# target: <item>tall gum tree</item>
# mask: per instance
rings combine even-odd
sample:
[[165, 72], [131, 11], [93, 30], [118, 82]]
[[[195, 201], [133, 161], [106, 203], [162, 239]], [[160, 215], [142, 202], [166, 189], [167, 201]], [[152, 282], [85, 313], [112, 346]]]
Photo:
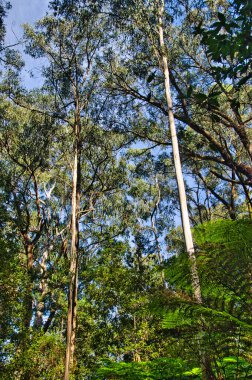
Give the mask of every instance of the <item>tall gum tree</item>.
[[[118, 43], [122, 50], [122, 66], [124, 57], [129, 60], [129, 65], [133, 65], [133, 68], [120, 67], [120, 63], [115, 63], [115, 67], [112, 68], [111, 79], [113, 83], [111, 86], [113, 92], [117, 90], [125, 95], [137, 100], [141, 102], [145, 102], [151, 106], [159, 108], [159, 103], [155, 101], [152, 90], [146, 95], [142, 93], [146, 90], [146, 74], [147, 76], [147, 84], [151, 84], [156, 74], [154, 70], [148, 77], [148, 65], [153, 66], [158, 65], [157, 69], [163, 73], [163, 77], [159, 85], [165, 92], [165, 113], [168, 117], [169, 121], [169, 137], [171, 141], [175, 172], [179, 195], [180, 206], [186, 249], [190, 259], [191, 267], [193, 294], [195, 299], [198, 303], [202, 302], [199, 277], [197, 271], [196, 259], [189, 219], [184, 181], [179, 151], [178, 142], [174, 118], [168, 62], [166, 54], [167, 50], [164, 39], [164, 26], [163, 22], [165, 10], [165, 5], [164, 1], [145, 2], [143, 1], [129, 1], [126, 6], [119, 1], [112, 4], [112, 12], [117, 22], [121, 22], [122, 28], [127, 33], [131, 33], [130, 39], [134, 46], [132, 47], [133, 55], [141, 51], [138, 45], [138, 39], [147, 49], [146, 54], [142, 53], [142, 62], [139, 54], [138, 61], [134, 62], [134, 59], [128, 58], [129, 54], [122, 45], [123, 38], [123, 31], [119, 36]], [[140, 89], [136, 75], [139, 75], [139, 82], [145, 80], [144, 88]], [[152, 60], [148, 55], [151, 51], [154, 56]], [[131, 79], [132, 77], [132, 71], [135, 76], [135, 81]], [[119, 60], [115, 58], [115, 62]]]
[[71, 199], [70, 214], [69, 273], [67, 325], [66, 323], [66, 353], [64, 378], [68, 379], [75, 371], [77, 365], [75, 352], [76, 344], [77, 316], [78, 286], [79, 286], [78, 275], [81, 259], [80, 255], [88, 245], [84, 238], [91, 240], [95, 234], [95, 227], [87, 238], [86, 230], [92, 225], [92, 220], [82, 219], [89, 213], [94, 212], [94, 207], [98, 198], [117, 189], [124, 176], [123, 168], [118, 161], [120, 149], [128, 144], [124, 137], [106, 130], [104, 119], [101, 120], [106, 103], [106, 96], [101, 95], [100, 77], [97, 73], [96, 60], [106, 42], [105, 33], [107, 25], [103, 17], [93, 13], [91, 8], [76, 7], [71, 3], [52, 2], [53, 16], [49, 16], [39, 22], [36, 30], [26, 27], [26, 34], [29, 39], [27, 50], [34, 56], [45, 56], [49, 61], [49, 67], [45, 69], [45, 90], [51, 94], [54, 100], [44, 111], [50, 114], [57, 119], [62, 129], [66, 131], [67, 146], [69, 151], [66, 157], [70, 157], [71, 177]]
[[49, 16], [38, 23], [36, 31], [26, 26], [26, 34], [29, 39], [28, 51], [34, 56], [45, 56], [51, 64], [46, 71], [46, 81], [47, 87], [54, 95], [55, 100], [54, 109], [46, 110], [61, 121], [62, 125], [72, 130], [72, 153], [71, 163], [72, 177], [70, 234], [71, 238], [69, 260], [68, 314], [67, 312], [66, 339], [65, 380], [69, 379], [70, 374], [74, 367], [75, 340], [77, 320], [78, 271], [79, 251], [79, 234], [80, 230], [79, 223], [80, 215], [84, 215], [81, 209], [81, 157], [85, 135], [89, 132], [87, 126], [90, 115], [89, 110], [90, 101], [97, 87], [98, 79], [93, 70], [96, 54], [104, 38], [97, 27], [98, 19], [87, 10], [82, 10], [78, 15], [64, 14], [63, 19], [56, 6], [55, 17]]
[[184, 180], [183, 176], [178, 142], [173, 111], [172, 98], [170, 86], [170, 80], [168, 62], [165, 52], [165, 47], [163, 27], [163, 21], [165, 2], [162, 0], [159, 6], [159, 23], [158, 27], [159, 33], [160, 51], [162, 56], [166, 99], [168, 111], [170, 134], [171, 132], [172, 150], [178, 188], [182, 221], [187, 253], [188, 253], [191, 263], [192, 281], [192, 285], [195, 299], [198, 303], [202, 302], [200, 283], [197, 268], [195, 252], [191, 229], [190, 224]]

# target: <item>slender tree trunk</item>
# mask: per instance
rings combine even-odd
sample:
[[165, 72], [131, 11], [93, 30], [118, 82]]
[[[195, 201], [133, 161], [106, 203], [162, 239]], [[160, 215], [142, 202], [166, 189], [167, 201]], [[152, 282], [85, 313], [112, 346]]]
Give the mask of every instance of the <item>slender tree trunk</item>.
[[27, 279], [28, 283], [27, 283], [25, 299], [24, 300], [25, 308], [24, 325], [27, 330], [30, 326], [32, 315], [33, 297], [32, 293], [33, 283], [33, 275], [34, 253], [34, 246], [27, 235], [26, 234], [22, 237], [24, 237], [25, 250], [27, 261]]
[[73, 366], [75, 346], [76, 323], [77, 313], [77, 304], [78, 282], [78, 258], [79, 236], [79, 224], [80, 194], [80, 145], [79, 140], [80, 126], [76, 124], [75, 131], [74, 156], [72, 174], [72, 206], [71, 229], [71, 241], [70, 264], [70, 277], [69, 282], [68, 305], [67, 327], [66, 338], [66, 348], [65, 371], [64, 380], [68, 380]]
[[[233, 220], [237, 219], [236, 218], [235, 201], [237, 197], [235, 186], [234, 182], [231, 182], [231, 187], [230, 202], [230, 206], [229, 210], [230, 218]], [[233, 168], [232, 171], [232, 180], [235, 181], [235, 172]]]
[[37, 329], [41, 329], [43, 325], [43, 317], [45, 306], [45, 299], [48, 292], [48, 290], [47, 281], [45, 277], [47, 271], [46, 262], [48, 258], [48, 254], [49, 250], [45, 250], [43, 254], [42, 259], [40, 266], [41, 270], [40, 269], [41, 275], [41, 280], [39, 286], [40, 296], [39, 294], [37, 305], [36, 316], [34, 325]]
[[[134, 335], [135, 345], [137, 342], [137, 322], [135, 314], [133, 317], [133, 321]], [[133, 353], [133, 362], [141, 362], [141, 358], [138, 352], [136, 351], [134, 352]]]
[[[184, 180], [183, 176], [178, 142], [173, 111], [172, 99], [170, 87], [170, 82], [168, 62], [165, 51], [163, 27], [164, 0], [161, 0], [161, 5], [159, 11], [159, 39], [162, 57], [163, 69], [165, 80], [165, 90], [168, 109], [169, 124], [171, 136], [173, 156], [174, 162], [179, 195], [181, 215], [184, 235], [185, 238], [186, 248], [191, 264], [190, 266], [191, 270], [192, 283], [194, 299], [200, 304], [202, 303], [202, 299], [201, 290], [197, 267], [195, 252], [190, 224], [187, 202]], [[216, 379], [211, 368], [211, 363], [208, 356], [203, 353], [202, 358], [203, 362], [202, 375], [202, 380], [211, 380]]]
[[191, 270], [193, 293], [195, 299], [198, 303], [202, 303], [201, 291], [198, 273], [197, 269], [195, 252], [190, 225], [184, 181], [181, 164], [178, 142], [173, 111], [172, 104], [172, 98], [170, 88], [170, 83], [168, 63], [167, 58], [165, 52], [165, 48], [163, 30], [163, 22], [164, 4], [164, 0], [162, 0], [161, 5], [159, 11], [159, 39], [162, 57], [163, 70], [164, 74], [165, 82], [165, 87], [166, 99], [168, 108], [169, 126], [171, 135], [173, 156], [177, 181], [179, 196], [181, 215], [186, 246], [186, 249], [190, 259], [191, 265]]
[[[21, 355], [28, 349], [30, 342], [30, 329], [33, 313], [33, 293], [32, 295], [33, 287], [33, 276], [34, 254], [34, 245], [26, 232], [23, 235], [25, 250], [26, 258], [27, 282], [25, 291], [24, 304], [25, 311], [24, 316], [24, 329], [21, 333], [20, 338], [20, 344], [17, 350]], [[31, 374], [29, 368], [21, 369], [20, 380], [30, 380]]]

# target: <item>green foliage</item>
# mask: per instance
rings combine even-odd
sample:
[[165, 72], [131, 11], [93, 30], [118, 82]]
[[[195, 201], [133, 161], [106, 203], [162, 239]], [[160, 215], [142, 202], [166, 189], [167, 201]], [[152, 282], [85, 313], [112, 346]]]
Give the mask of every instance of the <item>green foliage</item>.
[[45, 379], [56, 380], [63, 376], [64, 366], [65, 349], [64, 344], [60, 335], [51, 333], [52, 334], [34, 334], [33, 338], [28, 347], [22, 347], [20, 352], [12, 359], [8, 363], [3, 372], [6, 377], [6, 380], [12, 378], [20, 378], [20, 374], [22, 379], [28, 376], [30, 380], [40, 379], [39, 380]]
[[193, 323], [194, 319], [193, 315], [191, 319], [188, 315], [189, 314], [187, 311], [180, 308], [173, 311], [169, 311], [165, 312], [165, 316], [164, 317], [162, 326], [166, 329], [174, 329], [174, 328], [194, 326], [195, 328], [195, 323]]
[[252, 5], [250, 0], [240, 0], [238, 1], [230, 1], [228, 11], [224, 12], [220, 10], [217, 14], [217, 20], [208, 28], [197, 27], [197, 31], [202, 37], [202, 43], [207, 46], [207, 52], [211, 59], [217, 63], [223, 65], [216, 65], [215, 70], [217, 75], [226, 78], [238, 79], [237, 86], [240, 86], [247, 82], [251, 77], [251, 54], [252, 50], [251, 35], [250, 35], [252, 23]]
[[4, 37], [6, 32], [6, 28], [4, 23], [4, 19], [6, 16], [7, 11], [11, 8], [11, 4], [9, 1], [1, 0], [0, 5], [0, 46], [2, 47], [4, 39]]
[[252, 239], [251, 233], [252, 231], [252, 224], [251, 220], [247, 219], [236, 220], [238, 221], [224, 220], [219, 220], [214, 222], [201, 225], [197, 226], [194, 230], [194, 236], [198, 245], [207, 249], [208, 245], [212, 252], [215, 248], [217, 252], [219, 250], [226, 251], [230, 253], [230, 251], [237, 252], [237, 254], [244, 254], [249, 260], [251, 259]]
[[186, 370], [187, 366], [186, 362], [180, 359], [160, 358], [151, 362], [127, 363], [118, 363], [108, 362], [99, 369], [97, 379], [115, 379], [138, 380], [166, 380], [179, 379], [183, 380], [188, 378], [197, 379], [200, 372], [199, 372], [194, 369], [190, 371]]
[[163, 327], [172, 335], [178, 336], [182, 342], [184, 338], [190, 340], [191, 344], [200, 344], [207, 355], [217, 361], [218, 365], [216, 369], [217, 373], [222, 373], [225, 379], [235, 379], [237, 375], [242, 379], [250, 378], [251, 362], [250, 351], [252, 335], [251, 300], [249, 296], [251, 289], [251, 277], [250, 273], [252, 240], [251, 242], [252, 220], [242, 219], [237, 221], [227, 220], [219, 220], [197, 226], [194, 230], [194, 236], [198, 246], [197, 262], [201, 280], [201, 286], [203, 297], [203, 304], [197, 304], [190, 298], [190, 287], [186, 288], [186, 283], [190, 284], [190, 278], [184, 274], [190, 272], [183, 253], [168, 260], [168, 265], [166, 271], [166, 278], [172, 289], [165, 292], [163, 304], [160, 309], [163, 314]]
[[238, 357], [231, 356], [229, 357], [224, 357], [221, 361], [217, 361], [217, 365], [225, 375], [226, 379], [249, 379], [252, 375], [252, 364], [242, 358]]
[[[204, 2], [165, 1], [164, 28], [165, 49], [161, 51], [158, 35], [160, 1], [131, 0], [127, 1], [51, 0], [48, 15], [33, 26], [25, 25], [26, 52], [34, 58], [43, 58], [44, 87], [29, 92], [20, 87], [19, 73], [22, 63], [15, 51], [7, 50], [3, 62], [3, 80], [1, 84], [0, 127], [0, 262], [0, 307], [0, 378], [6, 380], [60, 379], [64, 373], [67, 303], [71, 249], [73, 156], [76, 141], [78, 147], [80, 208], [77, 217], [79, 227], [76, 349], [71, 379], [130, 379], [134, 380], [203, 379], [207, 359], [216, 379], [233, 380], [251, 378], [252, 307], [251, 298], [252, 222], [239, 217], [246, 201], [250, 205], [251, 168], [250, 123], [251, 88], [249, 83], [251, 63], [251, 0]], [[188, 173], [188, 187], [189, 210], [193, 222], [203, 303], [198, 305], [192, 298], [191, 264], [185, 251], [182, 228], [174, 229], [179, 203], [170, 146], [171, 135], [167, 130], [167, 110], [164, 87], [162, 53], [167, 55], [184, 173]], [[5, 33], [3, 22], [8, 5], [0, 0], [0, 49]]]
[[251, 282], [250, 270], [252, 262], [252, 240], [251, 236], [252, 226], [251, 220], [244, 220], [235, 221], [224, 220], [206, 224], [199, 226], [195, 229], [195, 238], [200, 247], [199, 262], [200, 267], [209, 269], [209, 271], [202, 272], [202, 278], [204, 282], [208, 283], [208, 289], [206, 292], [206, 298], [213, 303], [215, 296], [222, 300], [222, 307], [228, 312], [242, 320], [251, 324], [251, 320], [250, 316], [251, 310], [250, 294]]
[[79, 303], [79, 326], [78, 331], [79, 341], [77, 346], [79, 361], [78, 376], [87, 372], [87, 363], [89, 363], [91, 373], [96, 372], [97, 366], [101, 365], [97, 361], [97, 357], [109, 359], [113, 358], [116, 362], [120, 357], [129, 362], [137, 358], [142, 361], [150, 360], [161, 355], [165, 351], [162, 333], [160, 329], [160, 318], [152, 315], [149, 310], [150, 289], [153, 295], [161, 288], [161, 276], [152, 265], [152, 258], [141, 266], [127, 243], [110, 240], [87, 263], [85, 269], [79, 277], [85, 279], [85, 292]]

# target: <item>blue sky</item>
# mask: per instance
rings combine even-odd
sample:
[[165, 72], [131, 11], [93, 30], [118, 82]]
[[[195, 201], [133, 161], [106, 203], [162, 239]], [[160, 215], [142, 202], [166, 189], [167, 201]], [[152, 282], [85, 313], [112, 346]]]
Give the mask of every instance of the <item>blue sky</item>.
[[[5, 21], [6, 27], [6, 35], [5, 44], [8, 45], [14, 44], [22, 40], [22, 33], [23, 35], [22, 25], [26, 23], [33, 24], [37, 20], [41, 18], [45, 15], [48, 8], [49, 0], [10, 0], [12, 5], [12, 9], [8, 11], [8, 16]], [[26, 55], [23, 55], [26, 65], [22, 75], [23, 82], [25, 82], [27, 87], [31, 88], [35, 86], [39, 86], [41, 83], [41, 75], [40, 75], [42, 63], [43, 62], [34, 60]], [[30, 76], [30, 71], [32, 71], [34, 75], [33, 79]], [[19, 50], [23, 51], [23, 47], [20, 44]]]
[[37, 20], [45, 15], [48, 7], [49, 0], [11, 0], [12, 8], [8, 13], [8, 16], [6, 20], [7, 33], [6, 38], [6, 43], [12, 43], [17, 41], [16, 35], [19, 39], [22, 35], [22, 24], [27, 23], [33, 23]]

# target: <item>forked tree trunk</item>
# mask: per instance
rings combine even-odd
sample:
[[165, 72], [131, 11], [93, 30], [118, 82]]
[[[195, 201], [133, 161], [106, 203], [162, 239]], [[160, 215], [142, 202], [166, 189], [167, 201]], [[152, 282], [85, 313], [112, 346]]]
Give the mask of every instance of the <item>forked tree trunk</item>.
[[191, 270], [193, 293], [195, 299], [198, 303], [202, 303], [201, 288], [197, 269], [195, 252], [190, 225], [184, 181], [181, 164], [178, 142], [173, 111], [172, 104], [172, 99], [170, 87], [170, 83], [168, 63], [165, 50], [163, 27], [164, 0], [162, 0], [159, 10], [159, 36], [160, 48], [162, 56], [163, 72], [164, 73], [166, 98], [168, 109], [169, 125], [171, 136], [173, 156], [177, 182], [179, 195], [180, 206], [183, 229], [185, 240], [187, 253], [188, 253], [191, 264]]
[[68, 310], [66, 334], [66, 348], [65, 371], [64, 380], [68, 380], [73, 366], [75, 346], [76, 323], [77, 313], [77, 304], [78, 282], [78, 259], [79, 237], [79, 221], [80, 199], [80, 145], [79, 140], [80, 126], [76, 124], [75, 131], [74, 156], [72, 174], [72, 205], [71, 228], [71, 241], [70, 264], [69, 292], [68, 295]]

